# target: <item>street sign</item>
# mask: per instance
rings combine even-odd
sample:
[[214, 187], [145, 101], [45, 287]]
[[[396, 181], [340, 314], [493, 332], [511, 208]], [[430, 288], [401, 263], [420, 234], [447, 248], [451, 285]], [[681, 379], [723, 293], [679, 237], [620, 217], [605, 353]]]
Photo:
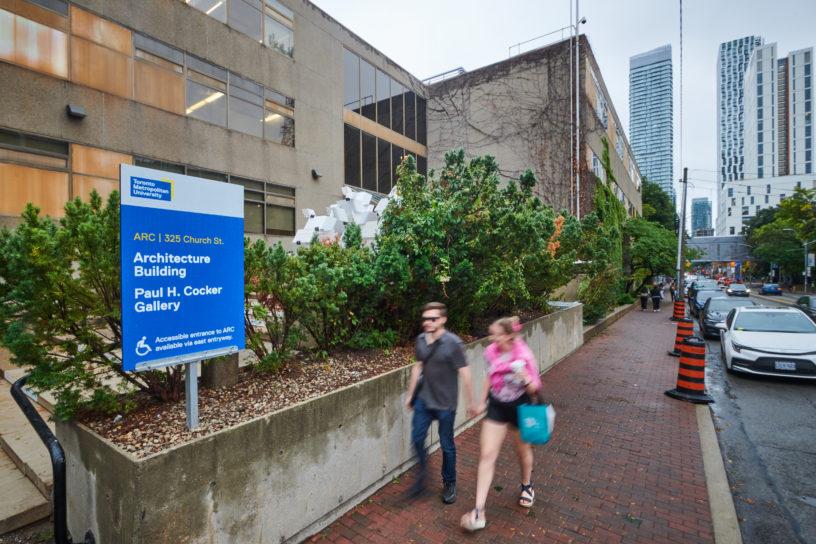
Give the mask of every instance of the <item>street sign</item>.
[[120, 168], [121, 210], [121, 277], [123, 370], [136, 371], [192, 362], [234, 352], [245, 347], [244, 322], [243, 231], [243, 187], [204, 179], [122, 164]]

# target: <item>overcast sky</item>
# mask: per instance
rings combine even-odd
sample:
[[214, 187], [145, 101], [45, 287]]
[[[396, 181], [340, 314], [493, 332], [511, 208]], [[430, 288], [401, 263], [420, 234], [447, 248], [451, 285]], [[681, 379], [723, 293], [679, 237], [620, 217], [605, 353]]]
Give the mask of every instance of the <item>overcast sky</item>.
[[[680, 0], [579, 0], [580, 14], [588, 19], [580, 30], [587, 35], [615, 108], [629, 137], [629, 57], [671, 43], [674, 67], [675, 115], [675, 179], [682, 178], [682, 166], [689, 168], [688, 222], [691, 198], [707, 197], [712, 200], [713, 216], [716, 223], [716, 62], [718, 46], [722, 42], [750, 35], [761, 35], [767, 43], [777, 42], [777, 55], [785, 56], [791, 51], [816, 45], [816, 0], [683, 0], [682, 140], [680, 129]], [[316, 5], [415, 76], [423, 79], [459, 66], [472, 70], [507, 58], [511, 46], [570, 25], [573, 21], [570, 0], [506, 0], [502, 2], [477, 0], [312, 0]], [[560, 39], [561, 33], [556, 33], [520, 47], [522, 52]]]

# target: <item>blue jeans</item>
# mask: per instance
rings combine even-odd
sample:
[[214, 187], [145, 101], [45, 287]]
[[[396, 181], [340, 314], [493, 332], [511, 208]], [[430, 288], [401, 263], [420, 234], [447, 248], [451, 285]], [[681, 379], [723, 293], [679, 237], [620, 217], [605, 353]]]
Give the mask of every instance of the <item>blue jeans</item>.
[[418, 456], [421, 474], [425, 474], [427, 459], [425, 447], [425, 441], [430, 426], [433, 420], [437, 420], [441, 447], [443, 453], [442, 470], [443, 484], [456, 483], [456, 453], [453, 433], [456, 410], [436, 410], [427, 408], [423, 400], [419, 398], [415, 401], [412, 425], [411, 439]]

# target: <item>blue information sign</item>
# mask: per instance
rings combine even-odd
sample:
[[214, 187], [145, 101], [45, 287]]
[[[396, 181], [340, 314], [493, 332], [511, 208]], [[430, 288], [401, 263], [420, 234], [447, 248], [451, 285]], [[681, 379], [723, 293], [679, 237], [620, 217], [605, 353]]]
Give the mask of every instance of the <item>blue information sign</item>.
[[123, 355], [123, 370], [140, 370], [183, 363], [244, 349], [243, 198], [243, 187], [214, 181], [123, 164], [120, 168], [121, 208], [121, 280]]

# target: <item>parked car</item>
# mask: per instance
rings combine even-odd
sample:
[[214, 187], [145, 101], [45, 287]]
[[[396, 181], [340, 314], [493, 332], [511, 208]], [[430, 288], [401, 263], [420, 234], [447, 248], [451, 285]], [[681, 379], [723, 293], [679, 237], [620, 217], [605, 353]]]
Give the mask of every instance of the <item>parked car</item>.
[[782, 296], [783, 292], [779, 284], [773, 283], [764, 283], [760, 289], [760, 294], [765, 295], [778, 295]]
[[796, 301], [795, 306], [801, 310], [816, 322], [816, 296], [809, 295], [801, 297]]
[[736, 372], [783, 377], [798, 377], [816, 380], [816, 324], [796, 308], [788, 307], [782, 308], [754, 307], [748, 306], [731, 309], [724, 323], [718, 323], [715, 327], [720, 330], [722, 357], [728, 372]]
[[715, 288], [714, 289], [702, 290], [698, 291], [690, 301], [689, 308], [691, 313], [695, 316], [699, 318], [700, 312], [707, 301], [711, 298], [726, 298], [728, 295]]
[[731, 283], [726, 290], [727, 296], [742, 296], [746, 297], [750, 296], [750, 289], [743, 284], [739, 283]]
[[714, 290], [718, 289], [717, 281], [712, 280], [698, 280], [694, 282], [693, 281], [688, 290], [688, 298], [690, 303], [694, 297], [696, 292], [702, 290]]
[[719, 338], [719, 332], [716, 328], [716, 324], [724, 321], [726, 316], [733, 308], [747, 306], [756, 306], [756, 303], [750, 299], [725, 297], [711, 297], [706, 302], [699, 313], [699, 320], [701, 332], [704, 337], [715, 337]]

